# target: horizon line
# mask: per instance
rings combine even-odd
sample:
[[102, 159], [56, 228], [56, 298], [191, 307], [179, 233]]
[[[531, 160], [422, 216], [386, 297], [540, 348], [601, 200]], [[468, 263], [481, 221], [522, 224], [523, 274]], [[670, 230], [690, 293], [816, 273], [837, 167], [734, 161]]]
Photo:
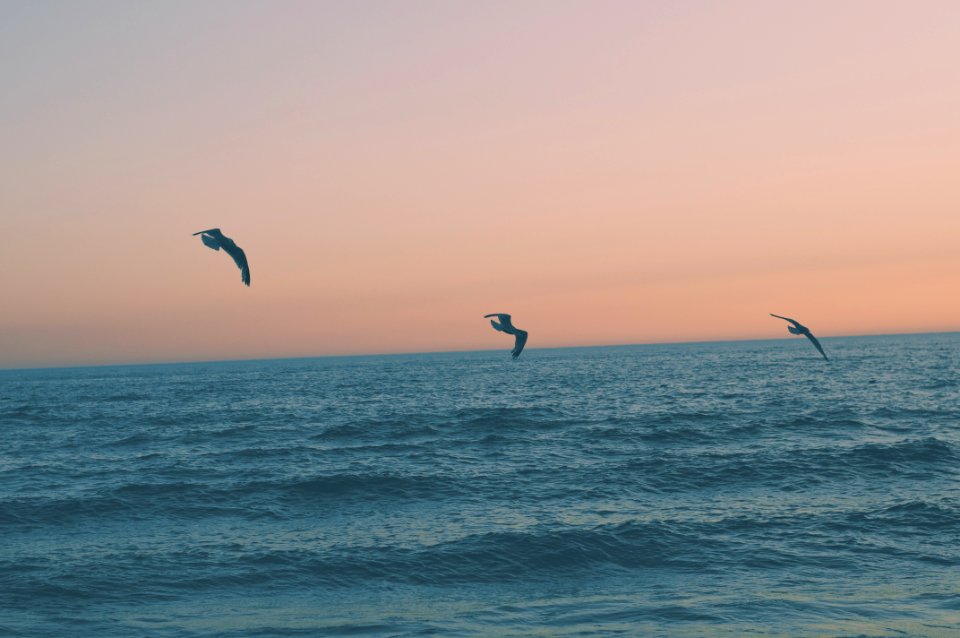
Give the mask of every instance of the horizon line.
[[[502, 351], [502, 348], [481, 349], [389, 352], [381, 353], [329, 354], [263, 357], [228, 359], [207, 359], [121, 363], [98, 363], [67, 365], [56, 365], [21, 367], [0, 367], [0, 373], [48, 370], [62, 370], [117, 367], [160, 366], [283, 361], [292, 361], [316, 359], [351, 358], [473, 353]], [[709, 339], [681, 341], [664, 341], [535, 347], [526, 349], [532, 351], [589, 348], [602, 348], [734, 343], [777, 341], [791, 341], [796, 337], [782, 337], [764, 338], [739, 339]], [[835, 335], [819, 338], [825, 340], [844, 338], [940, 335], [960, 334], [960, 330], [939, 330], [930, 332], [875, 333]]]

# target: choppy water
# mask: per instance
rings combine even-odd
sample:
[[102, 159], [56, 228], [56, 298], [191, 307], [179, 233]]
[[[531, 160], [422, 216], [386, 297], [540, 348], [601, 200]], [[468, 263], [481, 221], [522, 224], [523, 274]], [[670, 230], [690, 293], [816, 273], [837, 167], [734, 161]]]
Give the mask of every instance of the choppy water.
[[0, 382], [0, 636], [564, 635], [899, 635], [958, 636], [960, 628], [960, 334], [823, 340], [834, 360], [826, 365], [805, 340], [527, 351], [517, 363], [502, 352], [1, 372]]

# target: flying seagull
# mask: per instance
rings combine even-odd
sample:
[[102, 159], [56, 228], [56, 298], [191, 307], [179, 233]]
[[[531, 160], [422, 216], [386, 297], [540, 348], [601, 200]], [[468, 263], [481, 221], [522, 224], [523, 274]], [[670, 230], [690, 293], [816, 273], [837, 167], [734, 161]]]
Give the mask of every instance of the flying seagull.
[[207, 247], [218, 251], [222, 248], [234, 260], [236, 264], [241, 270], [241, 274], [242, 282], [249, 287], [250, 283], [250, 271], [246, 256], [243, 250], [231, 239], [223, 235], [219, 228], [215, 228], [197, 232], [193, 236], [200, 235], [203, 242]]
[[509, 334], [516, 335], [515, 344], [511, 354], [514, 359], [519, 357], [524, 347], [528, 337], [528, 332], [517, 328], [512, 324], [511, 315], [500, 313], [485, 314], [485, 318], [496, 317], [500, 321], [491, 320], [490, 322], [495, 330]]
[[806, 336], [818, 350], [825, 360], [829, 360], [820, 343], [807, 327], [793, 319], [770, 313], [771, 316], [785, 320], [794, 325], [788, 327], [788, 331], [792, 334]]

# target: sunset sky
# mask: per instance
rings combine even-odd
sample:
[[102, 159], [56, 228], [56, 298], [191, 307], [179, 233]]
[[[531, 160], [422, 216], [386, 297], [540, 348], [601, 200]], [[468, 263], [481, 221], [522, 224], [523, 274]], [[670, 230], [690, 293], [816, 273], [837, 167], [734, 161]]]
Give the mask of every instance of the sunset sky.
[[[785, 325], [767, 312], [797, 317], [821, 336], [960, 329], [960, 10], [955, 2], [423, 2], [193, 2], [45, 2], [0, 0], [0, 367], [510, 348], [481, 316], [505, 311], [532, 334], [527, 347], [786, 337]], [[253, 286], [247, 290], [230, 258], [207, 249], [190, 233], [216, 226], [238, 242], [250, 258]]]

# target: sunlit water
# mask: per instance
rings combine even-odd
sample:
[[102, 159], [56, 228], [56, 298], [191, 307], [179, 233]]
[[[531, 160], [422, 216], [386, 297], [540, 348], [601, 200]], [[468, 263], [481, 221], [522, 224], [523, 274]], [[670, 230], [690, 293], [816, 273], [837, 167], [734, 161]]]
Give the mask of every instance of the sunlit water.
[[498, 352], [0, 372], [0, 636], [626, 635], [630, 636], [775, 635], [959, 636], [960, 616], [960, 334], [823, 340], [834, 360], [824, 363], [806, 340], [526, 351], [518, 362]]

